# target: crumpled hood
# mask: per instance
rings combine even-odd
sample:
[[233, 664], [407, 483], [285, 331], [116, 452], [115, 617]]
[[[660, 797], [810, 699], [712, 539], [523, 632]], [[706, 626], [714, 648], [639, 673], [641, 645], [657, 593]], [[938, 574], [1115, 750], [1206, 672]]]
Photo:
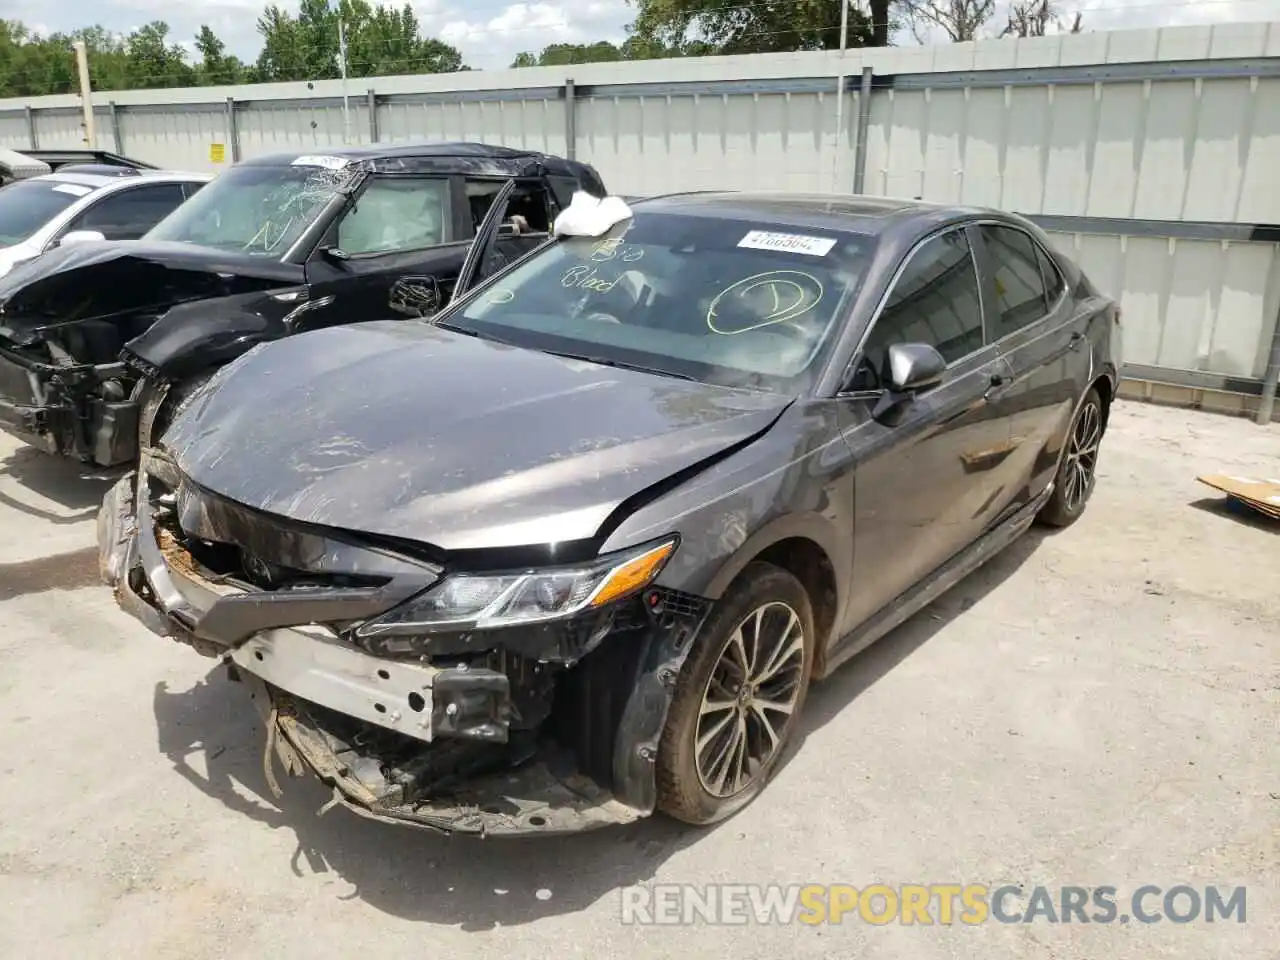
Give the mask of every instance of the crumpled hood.
[[140, 310], [162, 310], [179, 302], [223, 296], [302, 280], [301, 267], [191, 244], [136, 240], [80, 243], [54, 249], [17, 265], [0, 279], [0, 333], [20, 343], [30, 341], [47, 327]]
[[761, 432], [791, 403], [791, 399], [584, 363], [486, 341], [419, 322], [389, 321], [326, 329], [262, 345], [220, 371], [177, 418], [162, 440], [191, 482], [243, 505], [298, 521], [422, 542], [447, 550], [533, 545], [592, 538], [617, 505], [664, 479]]

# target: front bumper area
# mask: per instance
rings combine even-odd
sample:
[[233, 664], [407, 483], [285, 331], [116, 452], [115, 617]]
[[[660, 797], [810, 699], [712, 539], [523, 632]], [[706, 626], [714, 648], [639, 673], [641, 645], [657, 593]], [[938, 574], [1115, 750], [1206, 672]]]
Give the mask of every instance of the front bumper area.
[[128, 462], [136, 455], [140, 407], [134, 398], [107, 400], [102, 394], [102, 383], [116, 379], [115, 390], [122, 391], [128, 386], [123, 364], [58, 366], [37, 362], [0, 346], [0, 428], [25, 443], [48, 454], [66, 456], [107, 469]]
[[[144, 490], [149, 460], [144, 457], [142, 484], [135, 473], [121, 479], [105, 498], [98, 519], [100, 572], [122, 607], [158, 635], [173, 638], [223, 662], [252, 692], [267, 728], [264, 762], [269, 786], [279, 795], [272, 770], [277, 761], [292, 777], [310, 773], [333, 790], [333, 802], [366, 817], [447, 833], [486, 836], [568, 833], [633, 822], [653, 812], [656, 795], [653, 760], [677, 673], [705, 610], [697, 603], [666, 602], [657, 613], [618, 614], [613, 630], [599, 646], [571, 666], [497, 648], [472, 658], [397, 655], [356, 645], [335, 624], [359, 620], [340, 611], [382, 611], [406, 590], [405, 573], [393, 564], [385, 569], [393, 589], [378, 587], [260, 591], [209, 574], [157, 521]], [[181, 530], [194, 537], [230, 537], [237, 522], [211, 495], [184, 511], [181, 495], [172, 509], [182, 516]], [[335, 558], [334, 549], [315, 550], [296, 529], [289, 544], [310, 557]], [[413, 561], [412, 594], [426, 588], [438, 574]], [[262, 531], [240, 530], [236, 543], [251, 543]]]
[[[386, 760], [373, 756], [344, 719], [312, 703], [298, 699], [250, 674], [239, 677], [250, 685], [268, 730], [264, 768], [277, 760], [286, 772], [297, 777], [308, 771], [333, 791], [333, 803], [369, 819], [443, 833], [480, 837], [566, 834], [634, 822], [646, 813], [620, 802], [591, 778], [575, 771], [572, 757], [544, 747], [514, 766], [495, 755], [445, 756], [437, 759], [432, 796], [409, 799], [398, 777], [407, 772], [399, 767], [388, 778]], [[268, 774], [268, 784], [278, 791], [273, 774]]]

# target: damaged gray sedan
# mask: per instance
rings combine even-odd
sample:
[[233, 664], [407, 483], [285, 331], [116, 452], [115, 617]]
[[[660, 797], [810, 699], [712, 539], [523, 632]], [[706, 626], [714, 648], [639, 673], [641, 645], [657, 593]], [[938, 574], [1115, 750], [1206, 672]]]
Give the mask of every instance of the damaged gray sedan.
[[[793, 740], [809, 685], [900, 623], [1039, 521], [1065, 527], [1081, 515], [1090, 494], [1119, 364], [1119, 310], [1027, 220], [990, 211], [861, 198], [708, 194], [645, 199], [606, 232], [554, 240], [473, 287], [433, 319], [336, 326], [259, 346], [224, 368], [180, 406], [161, 438], [108, 496], [98, 520], [102, 571], [123, 607], [155, 631], [221, 660], [253, 690], [267, 724], [267, 767], [317, 775], [346, 807], [378, 819], [468, 834], [558, 833], [632, 821], [658, 810], [695, 825], [724, 819], [756, 796]], [[473, 270], [495, 237], [481, 234], [469, 259]]]

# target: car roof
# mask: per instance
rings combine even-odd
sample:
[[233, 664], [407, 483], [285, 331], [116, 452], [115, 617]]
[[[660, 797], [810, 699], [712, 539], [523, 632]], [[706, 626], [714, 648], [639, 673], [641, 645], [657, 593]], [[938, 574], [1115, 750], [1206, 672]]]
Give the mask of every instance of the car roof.
[[975, 216], [997, 214], [980, 208], [942, 204], [916, 199], [854, 195], [803, 193], [708, 191], [662, 195], [632, 200], [631, 205], [643, 211], [761, 222], [796, 228], [818, 228], [842, 233], [875, 236], [893, 232], [914, 232], [924, 226], [932, 227]]
[[575, 176], [592, 168], [587, 164], [534, 150], [465, 141], [443, 142], [418, 141], [350, 146], [325, 146], [269, 154], [241, 160], [235, 166], [287, 166], [305, 158], [336, 158], [353, 164], [361, 163], [390, 172], [412, 172], [421, 171], [471, 173], [482, 176], [492, 175], [529, 176], [535, 174], [534, 165], [539, 165], [545, 172]]
[[58, 172], [27, 178], [28, 181], [41, 182], [69, 183], [94, 189], [114, 188], [121, 189], [133, 184], [149, 181], [199, 181], [206, 182], [212, 178], [211, 174], [155, 170], [139, 170], [137, 175], [120, 176], [116, 175], [105, 175], [83, 172]]

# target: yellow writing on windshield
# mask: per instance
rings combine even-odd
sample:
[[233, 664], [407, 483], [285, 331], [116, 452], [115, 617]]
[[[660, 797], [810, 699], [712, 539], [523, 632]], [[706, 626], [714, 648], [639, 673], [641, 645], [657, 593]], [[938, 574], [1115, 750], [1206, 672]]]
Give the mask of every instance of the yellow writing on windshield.
[[[757, 274], [744, 278], [725, 288], [712, 301], [708, 308], [706, 322], [712, 332], [726, 336], [738, 334], [796, 320], [814, 308], [824, 296], [823, 284], [815, 277], [802, 271], [776, 270]], [[731, 314], [734, 318], [725, 323], [725, 314]]]

